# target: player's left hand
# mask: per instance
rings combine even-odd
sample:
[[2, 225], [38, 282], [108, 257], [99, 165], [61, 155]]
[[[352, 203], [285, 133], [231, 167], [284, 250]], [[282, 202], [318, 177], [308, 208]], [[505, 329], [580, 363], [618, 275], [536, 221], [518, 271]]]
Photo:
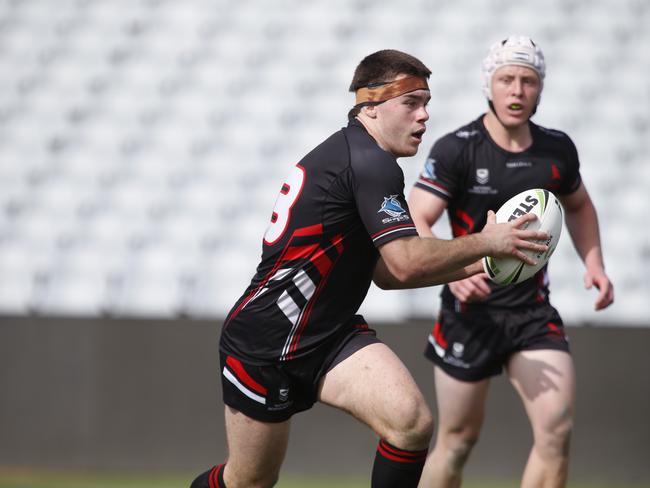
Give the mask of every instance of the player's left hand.
[[488, 283], [488, 277], [487, 273], [479, 273], [468, 278], [461, 280], [449, 283], [450, 290], [459, 301], [463, 303], [468, 303], [482, 301], [488, 298], [491, 293], [491, 289]]
[[600, 291], [595, 302], [594, 309], [598, 311], [607, 307], [613, 303], [614, 299], [614, 290], [613, 285], [608, 277], [603, 270], [600, 270], [595, 272], [587, 271], [584, 276], [584, 284], [586, 289], [591, 289], [593, 285]]

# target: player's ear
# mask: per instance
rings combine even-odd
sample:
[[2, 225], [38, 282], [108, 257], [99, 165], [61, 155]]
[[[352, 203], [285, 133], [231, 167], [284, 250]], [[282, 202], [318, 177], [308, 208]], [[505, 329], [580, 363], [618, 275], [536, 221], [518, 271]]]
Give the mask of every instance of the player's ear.
[[361, 109], [365, 114], [367, 116], [370, 118], [374, 118], [373, 119], [377, 117], [377, 106], [375, 105], [368, 105], [370, 106], [365, 106]]

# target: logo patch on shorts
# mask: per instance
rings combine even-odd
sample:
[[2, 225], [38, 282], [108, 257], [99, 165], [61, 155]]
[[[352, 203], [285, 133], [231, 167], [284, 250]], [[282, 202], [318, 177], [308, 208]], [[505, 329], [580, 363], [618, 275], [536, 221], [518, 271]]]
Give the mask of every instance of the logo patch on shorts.
[[286, 410], [294, 404], [294, 401], [291, 397], [291, 393], [290, 386], [283, 382], [275, 391], [275, 396], [269, 399], [267, 403], [267, 410], [271, 412], [275, 411], [279, 411]]
[[289, 388], [280, 388], [279, 391], [279, 399], [281, 402], [285, 402], [288, 398], [289, 394]]

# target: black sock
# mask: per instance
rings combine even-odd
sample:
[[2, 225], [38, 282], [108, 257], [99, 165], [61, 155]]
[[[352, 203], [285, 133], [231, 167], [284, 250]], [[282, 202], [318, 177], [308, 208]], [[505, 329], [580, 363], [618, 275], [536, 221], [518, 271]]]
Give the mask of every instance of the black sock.
[[223, 476], [225, 464], [220, 465], [216, 466], [198, 476], [191, 484], [190, 488], [226, 488]]
[[415, 451], [409, 451], [397, 448], [382, 439], [379, 443], [376, 454], [372, 475], [371, 488], [416, 488], [419, 481], [426, 460], [427, 450]]

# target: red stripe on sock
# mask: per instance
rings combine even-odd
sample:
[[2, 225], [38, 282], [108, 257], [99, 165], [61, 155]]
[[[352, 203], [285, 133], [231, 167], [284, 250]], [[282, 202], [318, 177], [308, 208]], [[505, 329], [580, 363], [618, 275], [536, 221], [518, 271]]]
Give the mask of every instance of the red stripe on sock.
[[219, 475], [220, 471], [224, 468], [224, 464], [216, 466], [211, 470], [211, 472], [209, 476], [209, 488], [223, 488], [221, 484], [219, 482]]
[[427, 450], [417, 451], [405, 451], [397, 448], [389, 444], [385, 441], [381, 440], [378, 446], [378, 450], [381, 455], [386, 458], [397, 462], [408, 463], [418, 463], [426, 461]]
[[409, 458], [398, 457], [391, 454], [380, 446], [379, 445], [378, 452], [385, 458], [396, 462], [403, 463], [422, 463], [426, 460], [426, 456], [422, 456], [421, 458], [407, 459]]
[[427, 449], [416, 451], [408, 451], [400, 449], [390, 444], [386, 441], [382, 439], [380, 443], [384, 448], [394, 454], [399, 456], [412, 457], [417, 457], [426, 456], [428, 451]]

